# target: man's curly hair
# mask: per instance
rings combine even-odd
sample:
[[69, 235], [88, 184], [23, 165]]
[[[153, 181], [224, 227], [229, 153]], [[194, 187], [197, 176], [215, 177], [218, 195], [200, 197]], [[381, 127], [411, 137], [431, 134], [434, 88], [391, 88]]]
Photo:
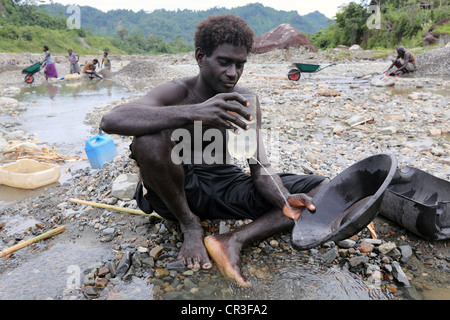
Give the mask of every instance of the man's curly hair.
[[238, 46], [245, 46], [248, 54], [251, 51], [254, 39], [254, 32], [248, 25], [246, 21], [232, 14], [221, 14], [223, 15], [212, 16], [202, 21], [196, 26], [197, 30], [194, 39], [196, 48], [201, 48], [207, 56], [211, 56], [215, 49], [220, 45], [226, 43]]

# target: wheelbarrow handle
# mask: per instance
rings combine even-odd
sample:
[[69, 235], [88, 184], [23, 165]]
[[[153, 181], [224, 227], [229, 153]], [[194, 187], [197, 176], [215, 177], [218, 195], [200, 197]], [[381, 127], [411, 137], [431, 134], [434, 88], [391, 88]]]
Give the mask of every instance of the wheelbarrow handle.
[[333, 64], [329, 64], [323, 67], [319, 68], [316, 72], [318, 72], [326, 68], [330, 67], [337, 64], [333, 63]]

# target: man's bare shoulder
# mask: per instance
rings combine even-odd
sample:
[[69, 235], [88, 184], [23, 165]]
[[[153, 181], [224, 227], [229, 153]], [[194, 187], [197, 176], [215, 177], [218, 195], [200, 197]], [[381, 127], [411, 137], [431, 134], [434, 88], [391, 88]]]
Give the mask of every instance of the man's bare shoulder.
[[254, 92], [247, 88], [239, 86], [236, 86], [234, 90], [236, 92], [240, 94], [254, 94]]
[[181, 104], [187, 99], [190, 93], [192, 87], [194, 83], [194, 78], [184, 78], [171, 81], [157, 86], [144, 96], [143, 99], [145, 103], [150, 104], [156, 106], [167, 106]]

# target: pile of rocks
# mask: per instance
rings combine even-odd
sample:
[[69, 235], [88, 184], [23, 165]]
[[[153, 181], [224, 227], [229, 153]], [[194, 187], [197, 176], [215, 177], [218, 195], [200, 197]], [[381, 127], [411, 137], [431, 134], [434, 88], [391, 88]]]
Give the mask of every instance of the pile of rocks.
[[0, 116], [14, 116], [18, 114], [20, 112], [24, 110], [23, 107], [20, 107], [19, 103], [16, 99], [8, 97], [0, 97]]
[[[213, 291], [221, 297], [226, 297], [227, 292], [215, 282], [222, 278], [217, 270], [189, 270], [177, 259], [178, 251], [182, 243], [182, 235], [177, 224], [156, 218], [134, 217], [114, 214], [110, 211], [90, 208], [86, 206], [80, 207], [72, 203], [62, 202], [57, 205], [64, 219], [73, 221], [80, 232], [90, 229], [95, 231], [100, 242], [111, 243], [117, 255], [111, 257], [101, 265], [85, 270], [82, 291], [85, 297], [91, 299], [106, 299], [116, 285], [123, 285], [137, 278], [147, 282], [153, 286], [154, 299], [184, 299], [205, 297]], [[407, 244], [397, 246], [394, 242], [381, 239], [373, 239], [366, 229], [350, 239], [335, 242], [331, 241], [310, 250], [298, 252], [290, 246], [290, 234], [278, 234], [245, 250], [243, 259], [250, 263], [260, 260], [263, 254], [267, 260], [278, 259], [282, 261], [284, 256], [292, 254], [302, 256], [307, 263], [320, 266], [339, 266], [367, 280], [377, 284], [378, 288], [390, 293], [396, 293], [399, 287], [403, 289], [408, 288], [413, 275], [401, 269], [413, 255], [413, 248]], [[77, 187], [73, 190], [66, 190], [65, 196], [76, 196], [122, 207], [136, 208], [136, 201], [132, 197], [136, 182], [136, 177], [130, 160], [125, 157], [118, 157], [114, 162], [107, 164], [104, 170], [80, 170], [74, 173]], [[250, 222], [250, 220], [215, 220], [202, 222], [206, 234], [224, 233]], [[246, 272], [254, 273], [263, 278], [270, 275], [260, 270], [244, 267]]]
[[450, 78], [450, 46], [446, 46], [438, 49], [426, 51], [416, 57], [416, 61], [418, 66], [418, 71], [416, 72], [422, 76], [436, 76]]
[[13, 149], [18, 147], [31, 149], [36, 150], [39, 148], [34, 142], [34, 136], [26, 133], [22, 130], [8, 130], [0, 127], [0, 156], [0, 160], [6, 160], [7, 156], [1, 153], [7, 151], [14, 151]]
[[[166, 227], [166, 222], [157, 222], [153, 227], [152, 232], [147, 240], [133, 247], [121, 248], [122, 252], [118, 256], [102, 265], [87, 271], [83, 288], [83, 294], [88, 298], [97, 298], [106, 297], [114, 286], [131, 281], [135, 277], [139, 277], [153, 285], [154, 299], [193, 299], [201, 297], [208, 297], [212, 290], [221, 297], [226, 297], [227, 292], [214, 285], [212, 280], [221, 277], [216, 270], [188, 270], [181, 261], [176, 258], [181, 239], [178, 228]], [[335, 265], [348, 270], [376, 286], [376, 288], [389, 294], [398, 293], [398, 286], [403, 290], [410, 288], [409, 280], [413, 278], [413, 274], [403, 271], [402, 266], [413, 256], [413, 249], [408, 245], [397, 246], [392, 242], [388, 242], [378, 239], [362, 238], [360, 239], [348, 239], [336, 242], [328, 242], [319, 247], [306, 251], [294, 253], [303, 256], [309, 264], [320, 266]], [[257, 244], [250, 250], [245, 251], [243, 259], [250, 264], [254, 264], [263, 254], [269, 262], [272, 259], [281, 259], [280, 255], [290, 255], [294, 252], [289, 243], [289, 234], [275, 236], [269, 240]], [[225, 226], [224, 222], [214, 221], [208, 221], [203, 223], [208, 230], [221, 230], [229, 228], [234, 228], [249, 221], [227, 221]], [[244, 266], [245, 271], [261, 279], [270, 278], [270, 274], [262, 268], [257, 270]]]

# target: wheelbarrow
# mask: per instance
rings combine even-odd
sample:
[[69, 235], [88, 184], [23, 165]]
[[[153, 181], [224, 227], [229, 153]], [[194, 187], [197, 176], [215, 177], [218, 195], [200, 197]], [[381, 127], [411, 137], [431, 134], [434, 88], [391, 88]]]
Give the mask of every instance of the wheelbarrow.
[[25, 79], [24, 79], [26, 83], [31, 84], [34, 82], [34, 78], [33, 75], [41, 70], [42, 66], [41, 62], [36, 62], [38, 63], [35, 63], [29, 67], [23, 70], [22, 71], [23, 74], [26, 74]]
[[297, 67], [293, 69], [292, 69], [288, 72], [288, 76], [289, 80], [294, 81], [299, 81], [301, 77], [301, 73], [316, 73], [323, 70], [324, 69], [334, 65], [336, 64], [329, 64], [322, 67], [319, 65], [309, 64], [299, 63], [295, 63], [293, 64]]

